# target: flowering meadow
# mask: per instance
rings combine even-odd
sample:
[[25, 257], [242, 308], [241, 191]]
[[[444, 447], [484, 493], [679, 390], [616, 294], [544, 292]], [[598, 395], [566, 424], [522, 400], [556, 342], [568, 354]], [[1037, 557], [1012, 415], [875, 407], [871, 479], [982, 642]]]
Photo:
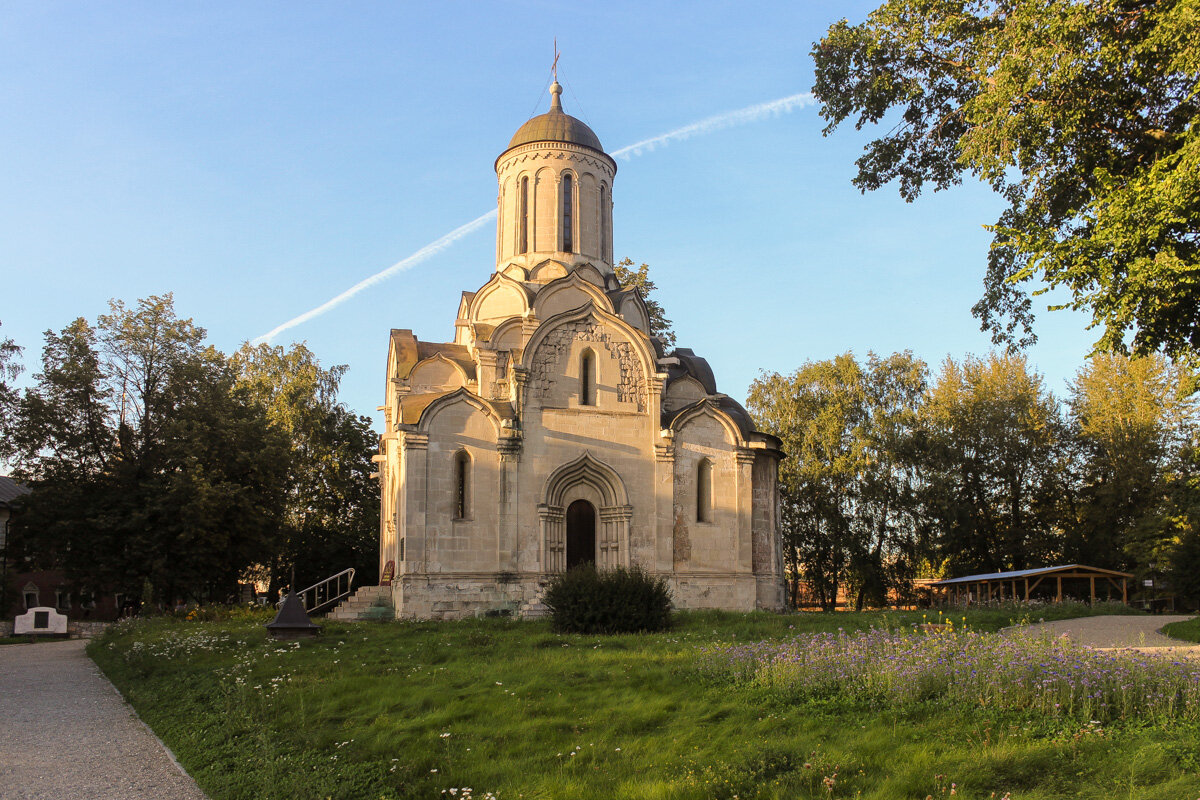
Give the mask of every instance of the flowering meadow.
[[[314, 639], [279, 643], [267, 637], [261, 619], [209, 613], [123, 622], [90, 644], [87, 651], [213, 800], [401, 799], [739, 800], [766, 798], [814, 800], [961, 798], [967, 800], [1057, 800], [1061, 798], [1200, 800], [1200, 726], [1192, 667], [1118, 653], [1110, 657], [1078, 650], [1062, 642], [968, 632], [916, 634], [922, 614], [885, 612], [792, 615], [685, 613], [668, 633], [608, 636], [556, 634], [547, 623], [485, 619], [446, 623], [340, 623], [321, 619], [322, 634]], [[966, 613], [969, 630], [1001, 628], [1013, 621], [1008, 613], [988, 608]]]
[[718, 645], [705, 649], [699, 670], [711, 678], [762, 689], [781, 698], [841, 696], [890, 707], [940, 700], [958, 706], [1027, 711], [1106, 723], [1118, 719], [1163, 723], [1177, 719], [1200, 721], [1200, 661], [1149, 655], [1132, 650], [1100, 651], [1078, 645], [1064, 637], [1054, 638], [1018, 630], [1004, 635], [963, 630], [927, 632], [875, 628], [867, 631], [812, 633], [742, 645]]

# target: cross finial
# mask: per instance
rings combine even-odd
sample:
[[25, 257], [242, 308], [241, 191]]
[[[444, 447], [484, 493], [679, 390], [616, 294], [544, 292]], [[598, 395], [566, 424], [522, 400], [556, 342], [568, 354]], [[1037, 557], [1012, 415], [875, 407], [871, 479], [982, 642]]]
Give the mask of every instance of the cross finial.
[[554, 80], [557, 81], [557, 65], [560, 55], [557, 46], [557, 41], [555, 36], [554, 41], [554, 58], [552, 64], [552, 75]]

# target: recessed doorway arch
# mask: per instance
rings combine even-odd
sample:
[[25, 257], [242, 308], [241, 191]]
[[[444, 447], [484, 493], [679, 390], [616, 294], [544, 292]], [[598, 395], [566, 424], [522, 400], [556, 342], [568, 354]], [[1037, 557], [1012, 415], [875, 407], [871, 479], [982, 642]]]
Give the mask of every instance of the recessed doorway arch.
[[573, 501], [567, 508], [566, 515], [566, 566], [568, 570], [586, 563], [596, 563], [596, 509], [589, 501], [582, 499]]
[[628, 529], [633, 508], [628, 504], [624, 483], [614, 469], [586, 452], [578, 458], [559, 467], [548, 477], [543, 496], [545, 500], [537, 507], [542, 524], [543, 568], [548, 573], [560, 572], [590, 560], [601, 568], [629, 565]]

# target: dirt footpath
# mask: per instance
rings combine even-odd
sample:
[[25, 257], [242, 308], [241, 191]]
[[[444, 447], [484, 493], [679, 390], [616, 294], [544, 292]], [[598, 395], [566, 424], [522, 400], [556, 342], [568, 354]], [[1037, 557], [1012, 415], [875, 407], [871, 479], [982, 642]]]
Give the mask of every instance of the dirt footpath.
[[1053, 636], [1065, 635], [1078, 643], [1099, 649], [1134, 648], [1148, 652], [1177, 653], [1200, 657], [1200, 645], [1171, 638], [1161, 633], [1161, 628], [1169, 623], [1191, 619], [1192, 615], [1136, 615], [1132, 616], [1097, 616], [1032, 624], [1026, 628], [1035, 632], [1044, 631]]
[[166, 748], [143, 723], [84, 652], [85, 640], [66, 640], [0, 646], [0, 716], [9, 735], [0, 738], [0, 797], [4, 800], [207, 800], [193, 780], [178, 766]]

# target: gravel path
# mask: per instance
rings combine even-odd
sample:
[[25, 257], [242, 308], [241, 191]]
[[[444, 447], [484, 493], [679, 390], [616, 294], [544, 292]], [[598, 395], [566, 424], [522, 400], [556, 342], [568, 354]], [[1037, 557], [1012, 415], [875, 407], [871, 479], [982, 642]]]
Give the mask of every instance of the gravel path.
[[1191, 619], [1192, 615], [1138, 615], [1134, 616], [1098, 616], [1039, 623], [1028, 626], [1033, 631], [1045, 631], [1054, 636], [1065, 635], [1081, 644], [1100, 649], [1121, 648], [1135, 648], [1140, 650], [1166, 652], [1200, 656], [1200, 646], [1165, 636], [1160, 632], [1161, 628], [1169, 623]]
[[143, 723], [84, 652], [85, 639], [0, 646], [0, 720], [4, 720], [5, 734], [0, 740], [0, 797], [4, 800], [205, 800], [205, 795], [175, 761], [172, 755]]

